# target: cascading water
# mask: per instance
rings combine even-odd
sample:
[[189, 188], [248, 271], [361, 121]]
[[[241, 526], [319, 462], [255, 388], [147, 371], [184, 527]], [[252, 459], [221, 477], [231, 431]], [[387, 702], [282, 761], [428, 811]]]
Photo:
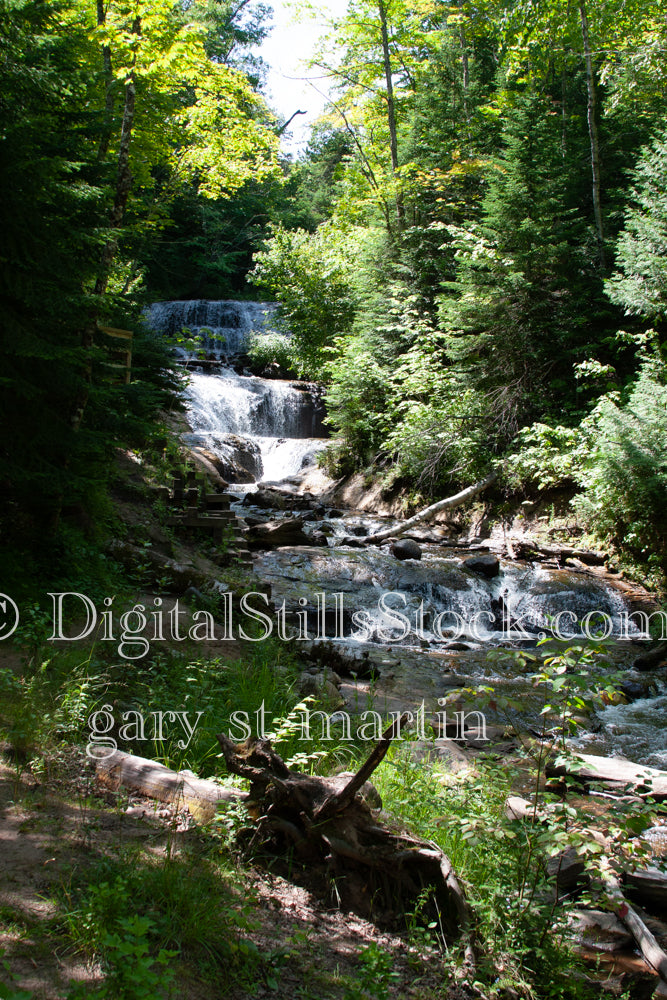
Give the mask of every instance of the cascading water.
[[275, 305], [249, 301], [245, 302], [229, 300], [211, 301], [207, 300], [191, 300], [187, 301], [170, 301], [153, 303], [145, 313], [150, 326], [167, 337], [176, 338], [187, 330], [187, 336], [199, 341], [206, 353], [218, 360], [223, 360], [238, 355], [246, 348], [249, 335], [271, 332], [271, 319], [275, 309]]
[[[441, 546], [426, 547], [423, 562], [398, 562], [387, 549], [354, 550], [342, 542], [357, 527], [363, 535], [386, 524], [368, 517], [356, 526], [354, 516], [330, 512], [328, 518], [310, 521], [309, 527], [329, 534], [330, 547], [262, 552], [254, 562], [263, 579], [270, 581], [276, 601], [298, 610], [313, 605], [313, 594], [338, 594], [346, 609], [345, 635], [368, 631], [371, 643], [387, 643], [409, 658], [404, 693], [424, 694], [437, 684], [443, 661], [430, 661], [457, 638], [464, 640], [460, 668], [473, 678], [499, 688], [506, 684], [520, 699], [527, 697], [524, 677], [510, 674], [508, 663], [499, 668], [487, 662], [483, 647], [514, 636], [520, 646], [532, 646], [553, 617], [564, 614], [563, 626], [568, 633], [571, 614], [578, 623], [588, 615], [606, 614], [617, 636], [626, 607], [621, 593], [606, 582], [569, 570], [502, 562], [498, 576], [488, 580], [465, 569], [465, 552], [444, 556]], [[156, 302], [147, 313], [152, 328], [174, 338], [185, 329], [188, 336], [198, 337], [210, 363], [208, 373], [191, 372], [186, 389], [191, 445], [219, 458], [235, 473], [225, 477], [247, 489], [251, 482], [285, 480], [313, 464], [318, 451], [326, 445], [320, 406], [308, 387], [239, 373], [230, 365], [245, 351], [249, 334], [270, 334], [273, 306], [258, 302]], [[665, 720], [667, 697], [665, 681], [649, 696], [631, 704], [610, 706], [600, 714], [600, 732], [583, 734], [579, 745], [594, 752], [619, 753], [639, 762], [667, 767]], [[387, 606], [403, 616], [412, 628], [403, 640], [396, 635], [396, 618], [378, 608], [379, 597], [394, 592]], [[464, 651], [471, 641], [478, 651]], [[354, 623], [355, 612], [361, 614], [360, 625]]]
[[[188, 401], [188, 417], [192, 430], [187, 442], [211, 453], [223, 462], [227, 478], [236, 483], [279, 481], [302, 472], [315, 463], [316, 455], [326, 444], [322, 408], [307, 387], [297, 388], [289, 382], [238, 373], [228, 364], [209, 374], [191, 373], [184, 393]], [[146, 313], [150, 326], [167, 336], [177, 337], [184, 329], [200, 342], [209, 359], [226, 362], [244, 351], [250, 334], [261, 335], [273, 332], [270, 325], [274, 306], [253, 302], [196, 300], [154, 303]]]

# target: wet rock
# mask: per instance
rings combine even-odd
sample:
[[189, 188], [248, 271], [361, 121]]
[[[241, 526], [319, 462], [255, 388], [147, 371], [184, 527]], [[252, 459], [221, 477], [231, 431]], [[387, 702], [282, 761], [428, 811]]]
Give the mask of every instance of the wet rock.
[[215, 465], [218, 472], [228, 483], [240, 483], [255, 482], [262, 478], [263, 468], [260, 449], [257, 443], [249, 439], [229, 433], [221, 435], [217, 441], [219, 452]]
[[603, 951], [614, 951], [632, 948], [634, 941], [632, 936], [616, 915], [608, 912], [592, 910], [573, 912], [569, 918], [569, 922], [576, 932], [578, 940], [584, 945]]
[[189, 586], [185, 591], [183, 595], [185, 599], [190, 600], [195, 600], [202, 603], [206, 603], [206, 599], [200, 590], [193, 586]]
[[628, 701], [632, 702], [650, 696], [652, 685], [650, 681], [646, 679], [627, 677], [619, 684], [619, 689]]
[[412, 559], [421, 560], [422, 556], [422, 551], [419, 545], [414, 540], [402, 538], [394, 542], [391, 546], [390, 552], [396, 559], [403, 560]]
[[288, 498], [283, 494], [277, 491], [268, 488], [260, 489], [253, 493], [247, 493], [242, 502], [244, 506], [254, 506], [263, 509], [268, 509], [285, 510], [289, 505]]
[[303, 530], [303, 521], [299, 518], [289, 518], [281, 521], [268, 521], [250, 528], [246, 537], [250, 548], [263, 549], [291, 546], [313, 545], [312, 539]]
[[254, 506], [264, 509], [309, 511], [312, 507], [312, 497], [306, 493], [300, 495], [267, 485], [259, 488], [256, 492], [247, 494], [243, 501], [244, 506]]
[[[380, 676], [377, 664], [371, 661], [369, 650], [363, 650], [360, 656], [335, 643], [327, 641], [317, 641], [310, 643], [304, 643], [300, 650], [301, 655], [319, 665], [311, 669], [317, 673], [324, 668], [329, 670], [340, 681], [341, 675], [346, 677], [367, 678]], [[349, 632], [352, 624], [351, 613], [346, 611], [344, 617], [344, 631]], [[338, 624], [337, 617], [331, 608], [333, 628], [329, 629], [327, 620], [327, 634], [335, 632]]]
[[656, 646], [646, 651], [636, 658], [633, 665], [634, 669], [642, 672], [659, 668], [667, 665], [667, 642], [661, 642]]
[[500, 569], [500, 563], [498, 557], [492, 554], [481, 554], [469, 558], [463, 561], [463, 566], [469, 571], [487, 578], [492, 578], [499, 575]]
[[301, 674], [297, 683], [297, 690], [303, 697], [312, 696], [326, 703], [330, 706], [337, 709], [343, 706], [345, 702], [340, 693], [336, 680], [340, 683], [340, 679], [330, 671], [326, 670], [314, 674], [307, 670]]
[[320, 531], [312, 532], [311, 539], [311, 544], [317, 546], [321, 546], [328, 547], [328, 540], [327, 536], [324, 532]]
[[219, 458], [216, 454], [206, 449], [199, 447], [195, 447], [189, 450], [189, 457], [201, 472], [205, 474], [210, 484], [214, 486], [217, 490], [224, 490], [230, 484], [224, 476]]
[[547, 864], [547, 873], [555, 882], [559, 892], [571, 892], [586, 885], [588, 881], [585, 862], [577, 852], [576, 848], [571, 847], [551, 857]]

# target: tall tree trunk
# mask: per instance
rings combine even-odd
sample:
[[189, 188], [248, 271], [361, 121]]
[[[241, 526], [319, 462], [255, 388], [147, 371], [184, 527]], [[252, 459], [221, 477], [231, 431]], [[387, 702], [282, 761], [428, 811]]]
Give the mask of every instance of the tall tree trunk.
[[396, 121], [391, 62], [388, 37], [386, 9], [384, 0], [378, 0], [378, 8], [380, 20], [383, 57], [387, 94], [387, 104], [392, 170], [396, 192], [395, 197], [398, 229], [399, 233], [404, 227], [405, 214], [402, 196], [399, 186], [398, 167], [398, 149]]
[[468, 99], [470, 80], [468, 52], [467, 51], [467, 39], [463, 19], [462, 0], [459, 0], [459, 9], [461, 13], [458, 26], [459, 40], [461, 51], [463, 94], [463, 106], [464, 116], [468, 125], [470, 122], [469, 102]]
[[[102, 52], [105, 86], [105, 107], [103, 128], [99, 143], [97, 156], [98, 160], [102, 160], [106, 157], [111, 140], [114, 102], [112, 62], [111, 61], [111, 51], [109, 45], [103, 45]], [[97, 0], [97, 27], [104, 25], [106, 21], [106, 13], [103, 0]]]
[[[95, 294], [100, 296], [104, 294], [108, 283], [111, 265], [117, 251], [119, 231], [121, 227], [132, 183], [132, 176], [129, 159], [130, 149], [134, 122], [136, 101], [135, 56], [132, 69], [125, 84], [125, 98], [118, 157], [118, 164], [114, 202], [110, 218], [112, 235], [103, 248], [100, 271], [95, 287]], [[140, 19], [137, 17], [132, 30], [138, 34], [140, 29]]]
[[580, 0], [579, 10], [584, 50], [588, 98], [587, 115], [591, 154], [592, 186], [592, 194], [600, 263], [602, 270], [606, 268], [606, 257], [604, 243], [604, 232], [601, 199], [600, 161], [599, 140], [597, 124], [597, 100], [595, 78], [589, 32], [588, 21], [584, 1]]
[[[74, 431], [80, 428], [87, 403], [92, 375], [92, 348], [94, 344], [96, 328], [100, 310], [100, 301], [106, 291], [112, 266], [118, 247], [118, 236], [122, 223], [132, 183], [132, 176], [129, 159], [134, 122], [136, 100], [135, 55], [130, 73], [125, 84], [125, 97], [118, 156], [118, 163], [113, 206], [110, 215], [111, 234], [103, 248], [100, 263], [100, 267], [94, 289], [98, 302], [91, 310], [89, 320], [81, 335], [81, 342], [86, 358], [83, 376], [83, 384], [75, 403], [71, 423]], [[141, 19], [137, 17], [133, 24], [132, 32], [138, 35], [141, 29]]]

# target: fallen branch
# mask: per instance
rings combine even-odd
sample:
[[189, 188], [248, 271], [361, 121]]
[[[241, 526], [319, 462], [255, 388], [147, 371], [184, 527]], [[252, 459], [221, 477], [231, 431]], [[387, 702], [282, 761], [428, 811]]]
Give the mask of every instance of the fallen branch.
[[117, 791], [122, 788], [159, 801], [185, 806], [198, 822], [207, 822], [214, 816], [219, 802], [223, 801], [230, 802], [241, 801], [247, 797], [241, 789], [227, 788], [213, 781], [174, 771], [159, 763], [142, 757], [134, 756], [116, 749], [110, 756], [98, 758], [96, 762], [96, 776], [99, 783], [110, 790]]
[[457, 494], [445, 499], [436, 502], [410, 518], [393, 527], [356, 540], [358, 541], [373, 544], [390, 537], [400, 536], [417, 524], [429, 520], [442, 510], [450, 509], [460, 506], [473, 497], [480, 493], [498, 479], [498, 473], [494, 472], [485, 479], [476, 483]]

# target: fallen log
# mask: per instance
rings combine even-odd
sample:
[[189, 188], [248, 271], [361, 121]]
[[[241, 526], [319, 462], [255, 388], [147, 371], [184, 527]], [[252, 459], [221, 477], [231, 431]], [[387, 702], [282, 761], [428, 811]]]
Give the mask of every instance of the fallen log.
[[[600, 875], [608, 902], [608, 907], [616, 918], [625, 926], [638, 946], [646, 963], [657, 973], [661, 980], [661, 988], [667, 992], [667, 956], [646, 923], [628, 902], [623, 894], [620, 881], [615, 874], [608, 870]], [[577, 878], [584, 874], [585, 864], [574, 851], [568, 859], [568, 850], [552, 857], [548, 865], [548, 872], [556, 878], [559, 888], [575, 888]], [[659, 905], [664, 905], [667, 876], [653, 868], [647, 870], [623, 874], [623, 880], [628, 891], [633, 886], [641, 887], [638, 892], [650, 897], [650, 888], [654, 887]], [[510, 796], [506, 801], [506, 814], [509, 819], [528, 820], [535, 818], [542, 823], [546, 817], [545, 811], [535, 811], [535, 807], [528, 801], [518, 796]], [[585, 917], [580, 912], [573, 920], [582, 933], [594, 926], [598, 927], [604, 936], [618, 937], [618, 927], [600, 914], [589, 914]], [[610, 841], [597, 831], [583, 830], [609, 851]], [[596, 941], [594, 947], [605, 947]]]
[[110, 756], [96, 758], [96, 776], [100, 785], [112, 791], [124, 789], [146, 797], [188, 808], [193, 817], [200, 822], [208, 822], [215, 814], [219, 802], [237, 802], [246, 799], [246, 793], [238, 789], [225, 787], [212, 780], [201, 779], [188, 773], [176, 772], [155, 761], [132, 755], [116, 749]]
[[539, 544], [536, 548], [541, 553], [549, 557], [554, 557], [560, 560], [564, 560], [570, 558], [575, 558], [587, 565], [600, 566], [604, 565], [608, 558], [604, 553], [592, 550], [582, 549], [563, 546], [554, 546], [543, 544]]
[[593, 755], [577, 754], [566, 759], [559, 758], [547, 764], [546, 772], [548, 777], [572, 777], [582, 784], [586, 785], [592, 782], [603, 782], [621, 791], [628, 789], [638, 796], [652, 798], [659, 802], [667, 800], [667, 772], [646, 766], [642, 766], [630, 761]]
[[472, 911], [448, 858], [433, 844], [381, 825], [362, 795], [371, 774], [380, 763], [407, 717], [403, 716], [388, 728], [356, 775], [322, 778], [290, 770], [266, 740], [251, 740], [238, 746], [222, 733], [218, 738], [228, 770], [251, 781], [246, 808], [255, 825], [244, 833], [248, 850], [259, 843], [279, 854], [289, 854], [304, 863], [311, 879], [319, 875], [326, 886], [333, 890], [335, 901], [386, 927], [401, 927], [407, 914], [419, 907], [423, 918], [437, 921], [448, 943], [459, 938], [465, 948], [467, 961], [474, 968]]
[[480, 493], [497, 480], [499, 474], [494, 472], [485, 479], [474, 484], [455, 495], [436, 502], [420, 512], [395, 526], [356, 540], [362, 543], [375, 544], [384, 539], [401, 535], [408, 531], [418, 523], [429, 520], [442, 510], [451, 509], [459, 506]]

